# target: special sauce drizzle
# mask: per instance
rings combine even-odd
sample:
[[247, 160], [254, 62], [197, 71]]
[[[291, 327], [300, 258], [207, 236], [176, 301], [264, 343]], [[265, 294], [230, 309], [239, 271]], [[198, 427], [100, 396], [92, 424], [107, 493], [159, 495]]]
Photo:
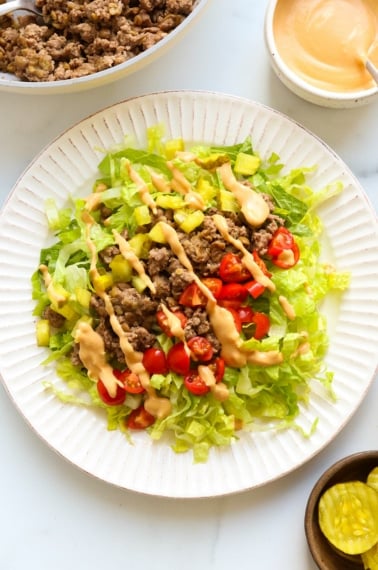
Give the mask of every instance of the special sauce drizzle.
[[233, 317], [230, 311], [218, 305], [211, 291], [207, 288], [193, 271], [191, 263], [179, 241], [177, 234], [174, 228], [165, 222], [161, 222], [162, 231], [166, 240], [174, 254], [177, 256], [181, 263], [192, 275], [194, 280], [197, 284], [208, 300], [206, 308], [213, 330], [221, 345], [221, 355], [229, 366], [238, 367], [244, 366], [247, 362], [251, 362], [267, 366], [282, 363], [282, 354], [277, 351], [259, 352], [261, 351], [247, 351], [242, 348], [243, 342], [236, 328]]
[[[206, 309], [213, 329], [221, 345], [221, 355], [229, 366], [240, 367], [249, 362], [264, 366], [282, 363], [283, 357], [279, 351], [250, 351], [243, 349], [243, 342], [236, 328], [232, 314], [226, 309], [218, 305], [213, 295], [196, 274], [174, 228], [165, 222], [160, 222], [163, 234], [172, 251], [184, 267], [191, 273], [193, 278], [207, 299]], [[82, 219], [86, 225], [86, 240], [90, 255], [90, 268], [89, 275], [97, 293], [103, 300], [113, 331], [117, 334], [128, 368], [139, 376], [147, 395], [144, 405], [147, 411], [158, 418], [165, 418], [171, 412], [171, 405], [168, 398], [159, 397], [150, 385], [149, 375], [142, 363], [143, 353], [134, 350], [127, 337], [127, 333], [115, 314], [110, 297], [106, 292], [96, 288], [96, 280], [99, 276], [97, 268], [97, 253], [96, 248], [90, 237], [91, 228], [95, 221], [90, 212], [100, 206], [102, 191], [89, 195], [86, 201], [86, 207], [82, 214]], [[75, 341], [80, 344], [79, 353], [82, 363], [87, 368], [90, 379], [96, 381], [101, 377], [111, 397], [115, 395], [119, 380], [114, 376], [111, 366], [107, 363], [103, 339], [87, 322], [80, 322], [76, 328]], [[230, 164], [226, 163], [218, 168], [224, 186], [234, 194], [247, 221], [254, 226], [260, 226], [266, 219], [269, 214], [269, 207], [263, 198], [251, 188], [243, 185], [234, 177]], [[152, 183], [155, 188], [166, 191], [172, 189], [184, 195], [189, 206], [198, 209], [204, 209], [204, 204], [201, 196], [192, 190], [190, 184], [179, 170], [170, 162], [166, 162], [172, 173], [172, 179], [168, 186], [162, 179], [151, 174]], [[233, 238], [229, 233], [226, 219], [220, 215], [214, 215], [213, 220], [222, 237], [241, 251], [243, 262], [250, 271], [254, 278], [272, 291], [276, 290], [273, 282], [263, 273], [241, 241]], [[113, 231], [114, 238], [119, 247], [121, 253], [129, 262], [151, 291], [155, 293], [155, 287], [128, 243], [118, 232]], [[217, 399], [222, 401], [228, 398], [228, 387], [221, 382], [217, 383], [211, 368], [205, 365], [199, 365], [198, 372]], [[156, 205], [149, 192], [148, 186], [128, 162], [127, 165], [129, 175], [137, 187], [142, 200], [155, 214]], [[161, 308], [164, 312], [173, 335], [184, 343], [187, 348], [185, 333], [178, 318], [162, 303]], [[45, 266], [41, 266], [47, 288], [50, 284]]]
[[[103, 299], [113, 331], [118, 335], [121, 349], [125, 357], [125, 361], [129, 369], [139, 376], [141, 382], [147, 393], [147, 397], [144, 404], [146, 410], [155, 417], [162, 418], [168, 416], [171, 410], [171, 404], [168, 398], [159, 397], [154, 388], [150, 384], [150, 377], [142, 363], [143, 353], [134, 350], [127, 337], [127, 333], [123, 328], [115, 314], [110, 297], [105, 291], [96, 289], [96, 293]], [[101, 349], [102, 337], [87, 323], [80, 323], [77, 328], [75, 339], [80, 344], [79, 355], [91, 378], [96, 381], [101, 377], [111, 397], [115, 395], [118, 381], [110, 370], [104, 358], [104, 353]], [[88, 210], [84, 210], [82, 218], [86, 226], [86, 240], [90, 255], [90, 277], [94, 287], [99, 274], [97, 268], [97, 254], [96, 249], [90, 237], [90, 231], [94, 221]]]
[[354, 91], [372, 88], [375, 84], [365, 67], [365, 62], [367, 57], [378, 66], [378, 1], [371, 0], [277, 0], [273, 22], [273, 32], [278, 52], [287, 65], [301, 78], [319, 88], [336, 92]]

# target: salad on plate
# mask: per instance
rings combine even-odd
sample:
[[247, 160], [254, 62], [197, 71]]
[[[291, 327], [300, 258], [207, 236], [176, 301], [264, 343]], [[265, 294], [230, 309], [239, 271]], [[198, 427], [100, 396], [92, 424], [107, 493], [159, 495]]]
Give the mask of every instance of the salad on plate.
[[263, 160], [248, 139], [232, 146], [189, 144], [179, 138], [166, 140], [162, 125], [155, 125], [147, 131], [147, 148], [137, 148], [126, 138], [123, 144], [104, 152], [93, 187], [88, 188], [86, 197], [70, 197], [70, 204], [62, 209], [48, 197], [45, 211], [54, 242], [40, 252], [40, 263], [31, 279], [35, 306], [37, 344], [48, 349], [45, 364], [52, 367], [65, 384], [45, 383], [64, 402], [104, 409], [109, 430], [121, 430], [131, 442], [134, 432], [145, 430], [153, 440], [167, 440], [177, 454], [192, 450], [195, 462], [205, 462], [212, 447], [229, 446], [242, 430], [299, 428], [296, 422], [301, 407], [310, 397], [312, 380], [322, 383], [332, 398], [332, 373], [325, 365], [328, 337], [326, 320], [319, 307], [329, 292], [346, 290], [350, 277], [322, 260], [320, 240], [322, 225], [315, 206], [342, 190], [341, 183], [314, 192], [305, 180], [314, 167], [299, 168], [286, 172], [276, 152]]

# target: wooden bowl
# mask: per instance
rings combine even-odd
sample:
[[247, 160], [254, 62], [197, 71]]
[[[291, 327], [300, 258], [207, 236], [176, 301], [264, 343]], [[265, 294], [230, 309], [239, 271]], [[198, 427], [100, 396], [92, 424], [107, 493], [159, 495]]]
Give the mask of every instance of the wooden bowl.
[[312, 557], [320, 570], [363, 570], [363, 565], [360, 556], [352, 556], [344, 554], [331, 545], [322, 532], [319, 526], [318, 517], [318, 504], [321, 496], [327, 489], [335, 484], [349, 481], [358, 480], [365, 482], [369, 473], [373, 468], [378, 466], [378, 450], [371, 450], [356, 453], [346, 457], [338, 461], [325, 471], [313, 488], [308, 500], [305, 512], [305, 532], [308, 544]]

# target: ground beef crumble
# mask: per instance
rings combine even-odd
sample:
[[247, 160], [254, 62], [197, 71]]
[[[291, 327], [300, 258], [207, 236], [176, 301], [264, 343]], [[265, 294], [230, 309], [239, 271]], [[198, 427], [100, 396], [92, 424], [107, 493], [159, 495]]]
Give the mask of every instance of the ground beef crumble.
[[42, 12], [44, 21], [39, 21], [33, 16], [22, 16], [16, 19], [9, 16], [0, 17], [0, 71], [13, 74], [21, 80], [33, 82], [71, 79], [89, 75], [122, 63], [152, 47], [180, 24], [193, 11], [195, 0], [36, 0], [36, 5]]
[[[182, 292], [193, 280], [193, 276], [180, 262], [168, 246], [155, 244], [149, 251], [148, 259], [142, 260], [146, 272], [156, 287], [156, 292], [152, 293], [147, 287], [141, 294], [129, 283], [116, 283], [108, 292], [116, 315], [134, 350], [143, 351], [155, 344], [157, 335], [161, 333], [156, 321], [156, 314], [162, 302], [172, 310], [179, 309], [185, 313], [187, 320], [184, 330], [186, 340], [198, 335], [203, 336], [211, 342], [215, 355], [219, 354], [221, 346], [213, 331], [205, 307], [182, 307], [179, 303], [179, 298]], [[206, 212], [204, 220], [200, 226], [189, 234], [180, 231], [172, 219], [166, 219], [175, 229], [196, 274], [201, 277], [218, 275], [221, 258], [228, 252], [240, 253], [232, 244], [225, 242], [214, 224], [212, 216], [218, 212], [214, 207]], [[255, 249], [262, 256], [266, 254], [267, 245], [277, 228], [284, 225], [284, 221], [272, 213], [273, 206], [268, 196], [264, 196], [272, 211], [261, 227], [256, 229], [249, 226], [241, 213], [221, 212], [227, 219], [230, 234], [241, 241], [251, 251]], [[92, 294], [90, 306], [95, 325], [95, 330], [103, 337], [106, 351], [110, 359], [125, 366], [124, 355], [120, 347], [119, 339], [112, 329], [103, 300], [98, 295]], [[100, 252], [100, 258], [106, 270], [116, 254], [120, 254], [118, 246], [112, 245]], [[81, 364], [76, 343], [71, 356], [74, 365]], [[162, 212], [158, 212], [156, 219], [162, 219]]]

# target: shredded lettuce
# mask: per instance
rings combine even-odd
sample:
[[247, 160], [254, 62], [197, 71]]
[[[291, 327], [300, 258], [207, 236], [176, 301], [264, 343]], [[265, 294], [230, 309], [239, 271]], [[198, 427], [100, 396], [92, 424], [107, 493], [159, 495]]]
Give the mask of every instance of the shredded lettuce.
[[[182, 377], [174, 373], [152, 375], [150, 382], [159, 395], [170, 398], [172, 412], [166, 417], [158, 420], [147, 430], [152, 439], [159, 440], [169, 435], [172, 448], [177, 454], [192, 450], [195, 462], [205, 462], [212, 447], [229, 445], [238, 438], [238, 427], [250, 430], [291, 428], [301, 430], [297, 423], [301, 405], [308, 402], [311, 392], [311, 380], [322, 382], [332, 399], [332, 372], [326, 369], [324, 360], [329, 342], [326, 321], [320, 310], [321, 303], [330, 292], [340, 293], [349, 286], [349, 275], [321, 261], [320, 238], [323, 228], [315, 209], [322, 201], [339, 193], [343, 187], [339, 182], [314, 193], [305, 180], [315, 167], [295, 168], [284, 176], [279, 156], [273, 152], [248, 179], [257, 191], [270, 195], [275, 205], [274, 213], [282, 217], [299, 245], [301, 254], [298, 264], [289, 270], [271, 267], [276, 293], [256, 300], [253, 305], [255, 310], [269, 313], [271, 328], [269, 336], [261, 340], [245, 338], [244, 349], [260, 351], [281, 351], [284, 360], [281, 365], [261, 366], [249, 364], [239, 369], [226, 367], [224, 380], [230, 395], [225, 401], [218, 401], [211, 392], [203, 396], [196, 396], [185, 390]], [[141, 402], [141, 395], [129, 395], [122, 406], [106, 406], [98, 395], [95, 384], [80, 367], [73, 364], [70, 357], [74, 342], [75, 327], [81, 318], [92, 319], [82, 291], [91, 293], [89, 253], [82, 214], [85, 203], [82, 198], [72, 199], [70, 208], [58, 209], [53, 199], [46, 200], [46, 215], [49, 226], [56, 236], [56, 242], [40, 252], [40, 263], [46, 265], [55, 285], [63, 287], [67, 295], [65, 328], [51, 335], [45, 364], [54, 363], [58, 375], [64, 382], [67, 389], [57, 389], [52, 381], [45, 386], [65, 403], [97, 407], [104, 412], [109, 430], [119, 429], [131, 438], [125, 427], [125, 419]], [[119, 148], [108, 151], [100, 163], [97, 184], [107, 189], [101, 193], [102, 206], [110, 211], [105, 225], [95, 211], [90, 237], [98, 253], [114, 242], [112, 231], [127, 231], [129, 238], [133, 236], [138, 226], [136, 212], [143, 204], [135, 184], [129, 177], [127, 166], [129, 160], [156, 199], [157, 191], [151, 183], [151, 170], [168, 180], [172, 178], [165, 152], [164, 129], [159, 125], [149, 128], [147, 149]], [[205, 167], [226, 157], [233, 165], [239, 152], [258, 156], [249, 137], [242, 143], [226, 147], [197, 145], [188, 149], [200, 159], [198, 163], [181, 159], [179, 153], [172, 161], [194, 188], [203, 188], [207, 208], [217, 204], [223, 187], [215, 169]], [[32, 277], [32, 289], [35, 302], [34, 314], [39, 318], [50, 303], [40, 272], [36, 270]], [[285, 297], [294, 308], [296, 319], [290, 320], [280, 306], [279, 296]], [[166, 353], [172, 345], [172, 340], [161, 333], [156, 340]], [[317, 427], [315, 418], [310, 433]], [[305, 343], [308, 350], [300, 350]], [[172, 190], [170, 197], [177, 195]]]

